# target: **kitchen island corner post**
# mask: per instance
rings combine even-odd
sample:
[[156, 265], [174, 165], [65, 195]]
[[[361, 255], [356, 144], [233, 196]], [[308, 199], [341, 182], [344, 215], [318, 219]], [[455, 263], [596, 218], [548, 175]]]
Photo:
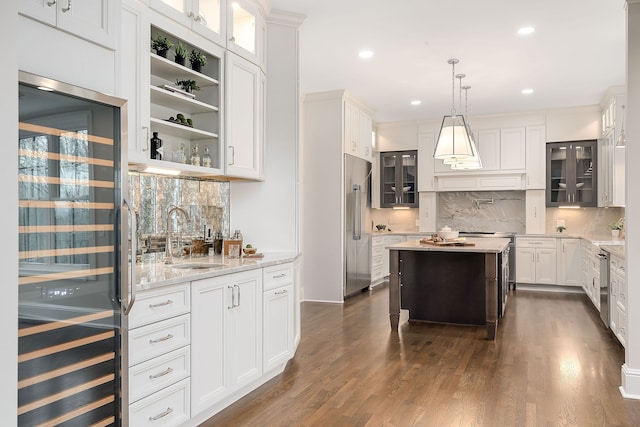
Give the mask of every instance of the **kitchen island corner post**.
[[485, 253], [485, 287], [486, 303], [485, 302], [486, 317], [487, 338], [492, 341], [496, 339], [496, 333], [498, 322], [498, 312], [497, 301], [499, 273], [500, 269], [498, 263], [499, 257], [497, 253]]
[[398, 331], [400, 313], [400, 291], [401, 281], [400, 258], [400, 251], [396, 250], [389, 250], [389, 257], [390, 273], [389, 282], [389, 311], [390, 323], [392, 331]]

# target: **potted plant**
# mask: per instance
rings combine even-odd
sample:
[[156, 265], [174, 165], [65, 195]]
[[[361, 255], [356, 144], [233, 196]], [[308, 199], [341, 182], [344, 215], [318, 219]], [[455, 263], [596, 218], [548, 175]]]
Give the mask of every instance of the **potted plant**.
[[168, 50], [173, 46], [172, 42], [164, 36], [159, 35], [152, 39], [152, 49], [156, 51], [159, 56], [166, 58]]
[[207, 57], [201, 52], [197, 50], [192, 50], [189, 57], [191, 68], [195, 71], [200, 72], [202, 67], [206, 65], [207, 61]]
[[200, 88], [195, 80], [185, 79], [187, 80], [176, 80], [176, 84], [183, 90], [186, 92], [191, 93], [196, 90], [200, 90]]
[[558, 233], [562, 233], [566, 228], [565, 226], [557, 226], [556, 228], [556, 232]]
[[623, 230], [624, 226], [624, 217], [623, 217], [612, 223], [608, 224], [608, 227], [611, 231], [612, 237], [619, 237], [620, 235], [621, 230]]
[[174, 50], [175, 54], [175, 62], [183, 66], [184, 66], [186, 62], [187, 52], [186, 46], [181, 42], [180, 43], [179, 41]]

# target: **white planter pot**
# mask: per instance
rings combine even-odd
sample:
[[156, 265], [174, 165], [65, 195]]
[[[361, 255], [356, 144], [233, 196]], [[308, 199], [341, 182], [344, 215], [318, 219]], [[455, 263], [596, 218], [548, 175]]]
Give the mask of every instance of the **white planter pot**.
[[620, 230], [611, 230], [611, 233], [612, 237], [616, 237], [615, 238], [619, 237], [620, 233]]

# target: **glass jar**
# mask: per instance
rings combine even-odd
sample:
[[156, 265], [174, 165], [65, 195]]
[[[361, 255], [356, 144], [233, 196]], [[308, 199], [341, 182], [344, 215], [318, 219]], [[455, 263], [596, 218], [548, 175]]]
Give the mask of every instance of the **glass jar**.
[[191, 165], [200, 166], [200, 159], [198, 147], [197, 145], [193, 145], [192, 149], [191, 158]]
[[207, 167], [212, 167], [212, 160], [209, 152], [209, 148], [208, 145], [205, 145], [204, 147], [204, 151], [202, 161], [202, 166]]

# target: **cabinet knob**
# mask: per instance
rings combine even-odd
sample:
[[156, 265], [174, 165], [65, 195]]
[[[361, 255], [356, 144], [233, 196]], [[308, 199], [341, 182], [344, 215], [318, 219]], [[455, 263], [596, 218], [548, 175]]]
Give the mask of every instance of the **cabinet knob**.
[[234, 43], [235, 43], [235, 37], [233, 36], [229, 38], [229, 42], [230, 41]]
[[71, 10], [72, 5], [71, 4], [71, 0], [67, 0], [67, 6], [66, 8], [62, 8], [61, 11], [65, 13]]

